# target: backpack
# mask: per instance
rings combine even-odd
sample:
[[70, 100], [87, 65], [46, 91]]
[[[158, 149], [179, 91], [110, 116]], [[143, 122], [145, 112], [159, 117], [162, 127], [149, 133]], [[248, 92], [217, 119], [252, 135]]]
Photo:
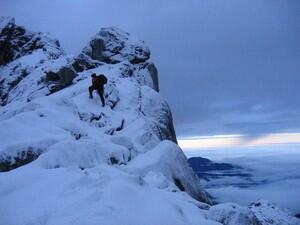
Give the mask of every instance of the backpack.
[[101, 82], [103, 85], [107, 83], [107, 79], [106, 76], [105, 76], [102, 74], [96, 77], [101, 81]]

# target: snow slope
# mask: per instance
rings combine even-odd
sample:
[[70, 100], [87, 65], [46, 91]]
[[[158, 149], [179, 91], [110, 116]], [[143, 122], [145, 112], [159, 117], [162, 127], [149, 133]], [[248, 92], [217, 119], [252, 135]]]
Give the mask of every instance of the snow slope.
[[[210, 200], [200, 186], [199, 179], [188, 165], [186, 157], [178, 146], [172, 120], [171, 110], [158, 92], [158, 76], [154, 63], [148, 62], [151, 53], [145, 43], [132, 37], [127, 33], [114, 28], [104, 28], [94, 37], [78, 56], [65, 55], [58, 45], [54, 48], [42, 47], [38, 45], [28, 49], [19, 44], [14, 57], [8, 57], [5, 51], [0, 52], [0, 58], [5, 59], [0, 69], [0, 85], [2, 104], [0, 111], [0, 135], [1, 139], [0, 156], [0, 225], [119, 225], [163, 225], [215, 225], [220, 224], [211, 213]], [[106, 107], [101, 107], [99, 98], [95, 93], [93, 99], [89, 99], [87, 89], [90, 84], [91, 73], [105, 74], [109, 80], [105, 87]], [[6, 40], [0, 43], [0, 48], [13, 45], [16, 40], [25, 37], [19, 35], [5, 36], [3, 30], [19, 34], [17, 30], [27, 30], [14, 24], [13, 19], [1, 19], [1, 37]], [[46, 38], [50, 43], [42, 46], [51, 46], [51, 38]], [[29, 44], [32, 39], [26, 39]], [[22, 75], [23, 70], [27, 71]]]

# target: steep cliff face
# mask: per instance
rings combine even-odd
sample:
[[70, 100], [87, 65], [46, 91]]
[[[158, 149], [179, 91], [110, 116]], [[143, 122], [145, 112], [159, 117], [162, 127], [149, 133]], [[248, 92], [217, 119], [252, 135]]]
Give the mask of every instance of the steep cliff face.
[[[17, 26], [11, 18], [1, 18], [0, 40], [4, 40], [5, 44], [1, 42], [1, 48], [6, 50], [1, 54], [0, 81], [1, 104], [0, 113], [0, 135], [1, 139], [0, 154], [0, 225], [38, 225], [43, 224], [98, 225], [134, 225], [161, 224], [180, 225], [193, 224], [213, 225], [228, 224], [216, 214], [221, 210], [224, 217], [232, 216], [231, 210], [222, 211], [223, 207], [219, 208], [209, 207], [210, 200], [200, 186], [199, 180], [188, 164], [182, 150], [178, 147], [170, 109], [159, 93], [158, 74], [155, 65], [150, 61], [150, 52], [145, 43], [116, 28], [104, 28], [92, 39], [79, 55], [74, 57], [66, 55], [57, 42], [41, 33], [29, 32], [25, 28]], [[105, 107], [101, 106], [99, 97], [95, 93], [93, 99], [89, 99], [87, 89], [91, 82], [90, 77], [92, 73], [105, 74], [109, 80], [105, 87]], [[32, 44], [35, 36], [41, 36], [44, 44]]]

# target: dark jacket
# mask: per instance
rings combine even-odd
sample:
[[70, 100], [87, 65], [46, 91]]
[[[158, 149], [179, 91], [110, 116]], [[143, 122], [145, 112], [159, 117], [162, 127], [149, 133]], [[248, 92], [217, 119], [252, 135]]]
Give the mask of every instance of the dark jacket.
[[108, 83], [107, 82], [107, 78], [103, 75], [98, 75], [100, 76], [96, 76], [92, 77], [92, 86], [96, 89], [103, 89], [104, 84]]

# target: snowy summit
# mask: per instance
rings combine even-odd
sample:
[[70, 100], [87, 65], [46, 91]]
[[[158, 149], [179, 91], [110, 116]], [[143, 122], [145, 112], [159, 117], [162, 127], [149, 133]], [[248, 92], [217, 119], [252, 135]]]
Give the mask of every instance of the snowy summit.
[[[30, 31], [23, 27], [16, 25], [13, 18], [0, 18], [0, 135], [1, 139], [0, 154], [0, 225], [151, 225], [234, 225], [266, 225], [271, 224], [298, 225], [300, 221], [289, 214], [266, 202], [256, 203], [248, 207], [227, 203], [211, 206], [212, 202], [200, 185], [199, 179], [189, 165], [185, 156], [178, 146], [172, 120], [172, 115], [168, 105], [159, 94], [158, 73], [154, 64], [150, 61], [150, 51], [145, 43], [116, 28], [102, 28], [90, 41], [78, 56], [67, 55], [57, 40], [53, 39], [42, 33]], [[93, 74], [103, 74], [108, 78], [104, 88], [105, 105], [103, 108], [99, 97], [95, 92], [93, 99], [89, 99], [88, 88], [91, 84], [91, 76]]]

